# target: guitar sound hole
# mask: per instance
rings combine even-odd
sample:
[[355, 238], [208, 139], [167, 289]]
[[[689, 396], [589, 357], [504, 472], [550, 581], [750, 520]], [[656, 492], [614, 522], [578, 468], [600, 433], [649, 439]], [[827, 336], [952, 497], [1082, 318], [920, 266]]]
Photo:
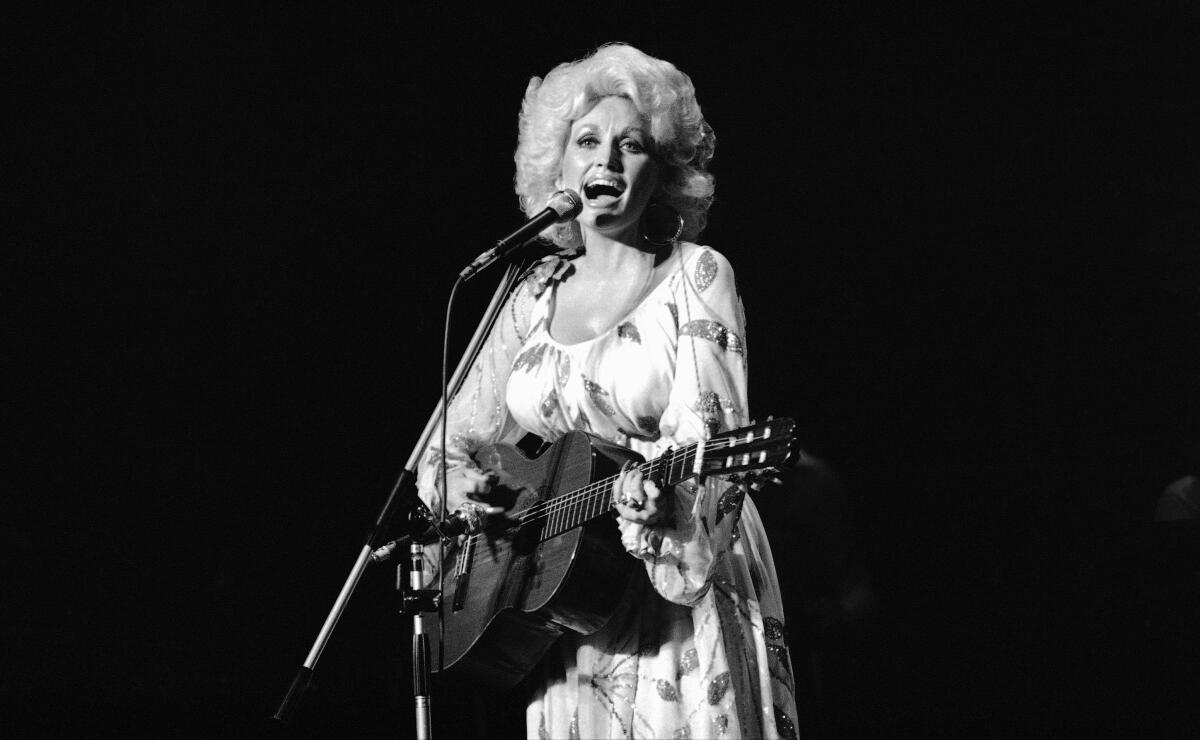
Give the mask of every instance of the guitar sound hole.
[[522, 523], [512, 531], [512, 544], [514, 552], [519, 555], [530, 555], [535, 551], [541, 540], [542, 525], [540, 521]]

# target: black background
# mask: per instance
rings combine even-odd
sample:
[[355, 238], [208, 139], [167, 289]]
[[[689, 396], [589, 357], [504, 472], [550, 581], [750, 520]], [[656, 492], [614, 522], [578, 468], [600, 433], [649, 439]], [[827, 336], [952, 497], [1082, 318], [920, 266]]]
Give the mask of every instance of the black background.
[[[390, 570], [368, 571], [317, 670], [317, 689], [290, 730], [269, 720], [315, 636], [437, 397], [444, 307], [455, 272], [521, 220], [511, 186], [517, 110], [528, 79], [610, 40], [626, 40], [690, 73], [717, 138], [717, 199], [703, 240], [732, 258], [748, 309], [753, 413], [796, 416], [808, 450], [828, 462], [843, 484], [834, 521], [779, 488], [761, 494], [788, 594], [793, 660], [803, 688], [800, 728], [812, 736], [1168, 734], [1196, 721], [1198, 532], [1150, 523], [1157, 494], [1186, 470], [1188, 445], [1200, 437], [1200, 273], [1196, 77], [1200, 15], [1185, 2], [1129, 9], [995, 6], [946, 13], [907, 5], [713, 15], [680, 5], [560, 7], [551, 15], [298, 7], [167, 3], [150, 10], [48, 10], [10, 18], [4, 55], [16, 79], [7, 204], [20, 218], [3, 253], [7, 423], [4, 612], [13, 625], [0, 679], [9, 727], [69, 735], [380, 737], [410, 734], [407, 620], [395, 615]], [[460, 349], [495, 284], [494, 272], [464, 290], [452, 341]], [[434, 715], [449, 728], [475, 710], [465, 697], [439, 696]], [[865, 603], [837, 590], [858, 583]]]

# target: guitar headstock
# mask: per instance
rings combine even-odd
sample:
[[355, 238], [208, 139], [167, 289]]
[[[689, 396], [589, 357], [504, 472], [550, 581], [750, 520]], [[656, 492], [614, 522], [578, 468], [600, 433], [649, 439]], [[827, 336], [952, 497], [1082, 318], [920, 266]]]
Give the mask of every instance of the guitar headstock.
[[780, 418], [769, 418], [765, 421], [715, 435], [705, 443], [703, 459], [701, 466], [703, 474], [728, 473], [765, 468], [784, 468], [796, 457], [798, 441], [793, 436], [794, 420], [784, 417]]

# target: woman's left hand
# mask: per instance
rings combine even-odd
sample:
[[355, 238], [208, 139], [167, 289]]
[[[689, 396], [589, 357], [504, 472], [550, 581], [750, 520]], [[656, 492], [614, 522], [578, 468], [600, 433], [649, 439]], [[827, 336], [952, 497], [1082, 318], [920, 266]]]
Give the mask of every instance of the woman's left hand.
[[669, 516], [672, 497], [664, 494], [654, 481], [644, 479], [641, 471], [635, 463], [625, 463], [613, 486], [613, 498], [614, 506], [623, 519], [648, 526], [660, 523]]

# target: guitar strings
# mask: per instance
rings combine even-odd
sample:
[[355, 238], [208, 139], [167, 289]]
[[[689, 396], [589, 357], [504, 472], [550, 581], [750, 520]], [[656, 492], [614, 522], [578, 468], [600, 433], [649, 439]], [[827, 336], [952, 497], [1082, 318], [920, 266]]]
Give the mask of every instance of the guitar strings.
[[[609, 487], [620, 476], [612, 476], [592, 483], [570, 494], [557, 497], [528, 508], [519, 513], [522, 523], [536, 519], [535, 514], [552, 513], [556, 510], [576, 505], [581, 499], [591, 497]], [[694, 443], [687, 447], [672, 453], [668, 461], [665, 455], [637, 466], [646, 475], [656, 467], [668, 466], [673, 468], [677, 463], [686, 461], [688, 457], [694, 458], [698, 445]], [[706, 452], [724, 450], [743, 445], [746, 441], [732, 437], [712, 441], [706, 444]]]
[[[532, 521], [542, 514], [565, 508], [608, 488], [620, 476], [611, 476], [602, 480], [593, 482], [569, 494], [557, 497], [530, 507], [518, 513], [523, 522]], [[693, 456], [698, 446], [693, 444], [672, 453], [670, 459], [666, 460], [662, 457], [640, 464], [638, 467], [645, 476], [655, 467], [666, 465], [672, 466]], [[724, 439], [706, 445], [706, 450], [717, 451], [741, 444], [735, 439]]]
[[[528, 508], [518, 514], [523, 523], [534, 520], [540, 514], [544, 512], [552, 513], [575, 503], [582, 499], [592, 497], [597, 493], [611, 486], [620, 475], [616, 475], [593, 482], [569, 494], [551, 499]], [[662, 457], [639, 464], [637, 469], [645, 475], [649, 474], [655, 465], [666, 465], [673, 466], [678, 462], [684, 461], [689, 455], [693, 457], [698, 445], [694, 443], [685, 448], [671, 453], [669, 461], [664, 461]]]
[[[571, 493], [532, 506], [518, 513], [519, 527], [550, 516], [568, 507], [576, 505], [589, 498], [595, 499], [595, 495], [610, 487], [619, 475], [593, 482]], [[638, 465], [638, 469], [645, 475], [651, 472], [655, 466], [667, 465], [671, 467], [690, 456], [694, 457], [698, 444], [694, 443], [671, 453], [668, 461], [661, 457]], [[706, 445], [706, 451], [717, 451], [731, 448], [742, 444], [735, 436], [719, 440], [710, 440]], [[471, 542], [483, 535], [483, 533], [475, 533], [468, 538]]]
[[[620, 475], [616, 475], [593, 482], [569, 494], [537, 504], [517, 513], [518, 528], [548, 517], [569, 506], [589, 499], [596, 500], [596, 495], [611, 487]], [[694, 453], [696, 445], [691, 445], [688, 450], [680, 451], [680, 454], [672, 454], [670, 464], [676, 463]], [[655, 460], [640, 464], [638, 468], [644, 475], [648, 474], [654, 465], [660, 462], [663, 458], [656, 458]], [[472, 543], [478, 538], [486, 535], [482, 531], [469, 536], [467, 541]]]

